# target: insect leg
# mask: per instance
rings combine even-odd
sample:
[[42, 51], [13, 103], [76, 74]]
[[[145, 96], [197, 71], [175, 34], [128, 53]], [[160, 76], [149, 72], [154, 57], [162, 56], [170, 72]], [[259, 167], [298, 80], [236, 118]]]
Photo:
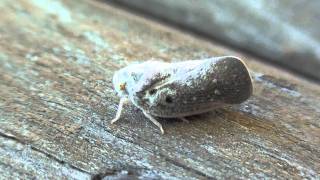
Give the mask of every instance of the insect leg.
[[164, 131], [162, 125], [153, 117], [149, 114], [144, 111], [143, 110], [144, 115], [153, 123], [159, 128], [160, 128], [161, 133], [164, 134]]
[[119, 120], [120, 118], [121, 113], [123, 109], [124, 103], [125, 105], [128, 101], [128, 98], [121, 98], [118, 106], [117, 112], [115, 118], [111, 120], [111, 124], [112, 124]]

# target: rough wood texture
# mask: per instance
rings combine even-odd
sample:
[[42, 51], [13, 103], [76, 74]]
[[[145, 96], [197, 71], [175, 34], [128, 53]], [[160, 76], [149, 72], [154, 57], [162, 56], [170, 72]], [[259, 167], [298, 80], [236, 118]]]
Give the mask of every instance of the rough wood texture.
[[[1, 178], [17, 177], [32, 178], [66, 178], [81, 179], [110, 177], [149, 178], [176, 178], [203, 179], [216, 177], [235, 178], [320, 178], [320, 149], [320, 87], [316, 85], [269, 66], [262, 64], [247, 56], [187, 35], [115, 9], [94, 1], [22, 1], [1, 0], [0, 5], [0, 169]], [[119, 99], [112, 89], [111, 80], [114, 71], [133, 61], [155, 58], [167, 61], [175, 60], [194, 59], [220, 55], [235, 55], [244, 58], [251, 71], [254, 82], [254, 94], [250, 100], [240, 105], [221, 109], [190, 118], [190, 124], [172, 119], [166, 119], [161, 121], [166, 131], [166, 135], [161, 135], [158, 129], [144, 117], [140, 111], [129, 105], [123, 116], [123, 120], [114, 125], [110, 125], [110, 120], [114, 117]]]
[[320, 19], [320, 1], [298, 0], [284, 0], [280, 1], [260, 0], [253, 1], [251, 0], [213, 0], [136, 0], [105, 0], [105, 2], [112, 2], [153, 16], [158, 19], [178, 25], [184, 28], [201, 34], [237, 48], [265, 58], [264, 60], [277, 64], [310, 78], [312, 78], [320, 82], [320, 75], [319, 71], [320, 65], [320, 33], [319, 29]]

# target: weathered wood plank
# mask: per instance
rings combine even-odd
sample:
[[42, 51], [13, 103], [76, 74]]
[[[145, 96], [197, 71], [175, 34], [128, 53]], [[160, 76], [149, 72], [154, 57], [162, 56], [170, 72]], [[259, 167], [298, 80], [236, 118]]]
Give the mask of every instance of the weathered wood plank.
[[[76, 179], [86, 179], [90, 175], [100, 178], [106, 176], [119, 176], [159, 178], [178, 178], [203, 179], [212, 177], [291, 178], [319, 178], [320, 108], [320, 89], [317, 85], [256, 61], [248, 56], [162, 26], [94, 1], [16, 1], [2, 0], [0, 4], [1, 20], [0, 27], [0, 153], [1, 175], [5, 177], [13, 176], [36, 177], [59, 177], [72, 176]], [[114, 117], [119, 99], [114, 92], [111, 83], [113, 72], [131, 61], [155, 58], [170, 61], [201, 58], [220, 55], [236, 55], [245, 59], [252, 72], [254, 83], [254, 96], [242, 105], [217, 110], [203, 115], [190, 117], [190, 124], [170, 119], [161, 121], [166, 131], [164, 136], [144, 117], [140, 111], [131, 106], [125, 111], [123, 121], [111, 126], [109, 121]]]
[[19, 142], [19, 140], [11, 137], [7, 135], [1, 134], [0, 141], [0, 163], [0, 169], [1, 179], [9, 179], [13, 177], [23, 179], [32, 179], [36, 178], [41, 179], [53, 179], [57, 177], [67, 179], [88, 179], [92, 176], [90, 174], [80, 169], [71, 166], [56, 158], [52, 155], [37, 149], [32, 146], [30, 146], [24, 142]]

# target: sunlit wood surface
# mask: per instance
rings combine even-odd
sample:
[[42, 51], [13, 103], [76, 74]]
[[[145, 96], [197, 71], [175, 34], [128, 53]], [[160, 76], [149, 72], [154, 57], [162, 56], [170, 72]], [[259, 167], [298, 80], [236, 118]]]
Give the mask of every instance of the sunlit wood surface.
[[[44, 179], [49, 178], [88, 179], [93, 177], [99, 179], [104, 177], [151, 178], [181, 178], [196, 179], [219, 178], [287, 178], [291, 179], [310, 178], [319, 179], [320, 165], [320, 86], [273, 67], [261, 63], [247, 54], [233, 51], [227, 48], [164, 26], [96, 1], [46, 1], [1, 0], [0, 6], [0, 176], [5, 179], [15, 177]], [[231, 55], [238, 56], [245, 60], [250, 70], [254, 85], [254, 94], [249, 100], [240, 105], [214, 110], [210, 113], [189, 117], [189, 123], [174, 119], [166, 119], [160, 120], [166, 132], [164, 135], [132, 105], [127, 106], [123, 115], [123, 119], [114, 125], [110, 125], [110, 121], [115, 115], [119, 100], [113, 89], [111, 82], [113, 72], [134, 61], [142, 61], [152, 59], [160, 59], [168, 62], [202, 58], [222, 55]]]

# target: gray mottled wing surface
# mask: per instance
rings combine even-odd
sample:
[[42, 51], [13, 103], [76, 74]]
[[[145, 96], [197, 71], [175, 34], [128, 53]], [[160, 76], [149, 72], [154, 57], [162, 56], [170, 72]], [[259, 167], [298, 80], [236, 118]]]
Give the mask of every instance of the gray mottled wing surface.
[[169, 63], [158, 61], [148, 61], [143, 63], [139, 68], [144, 69], [142, 75], [137, 82], [138, 83], [134, 86], [135, 88], [135, 92], [138, 93], [144, 92], [151, 89], [166, 83], [176, 77], [180, 75], [183, 76], [189, 71], [193, 69], [201, 63], [203, 61], [197, 60], [193, 60], [195, 61], [189, 61], [173, 63]]
[[[181, 63], [177, 66], [183, 65], [170, 76], [165, 82], [153, 87], [155, 89], [155, 93], [151, 94], [145, 94], [139, 98], [139, 103], [140, 107], [146, 110], [151, 114], [162, 117], [176, 117], [196, 114], [208, 111], [226, 104], [235, 104], [240, 103], [249, 98], [252, 92], [252, 85], [250, 76], [246, 67], [242, 61], [234, 57], [222, 57], [218, 58], [214, 58], [198, 61], [191, 65]], [[186, 72], [180, 69], [185, 65]]]

